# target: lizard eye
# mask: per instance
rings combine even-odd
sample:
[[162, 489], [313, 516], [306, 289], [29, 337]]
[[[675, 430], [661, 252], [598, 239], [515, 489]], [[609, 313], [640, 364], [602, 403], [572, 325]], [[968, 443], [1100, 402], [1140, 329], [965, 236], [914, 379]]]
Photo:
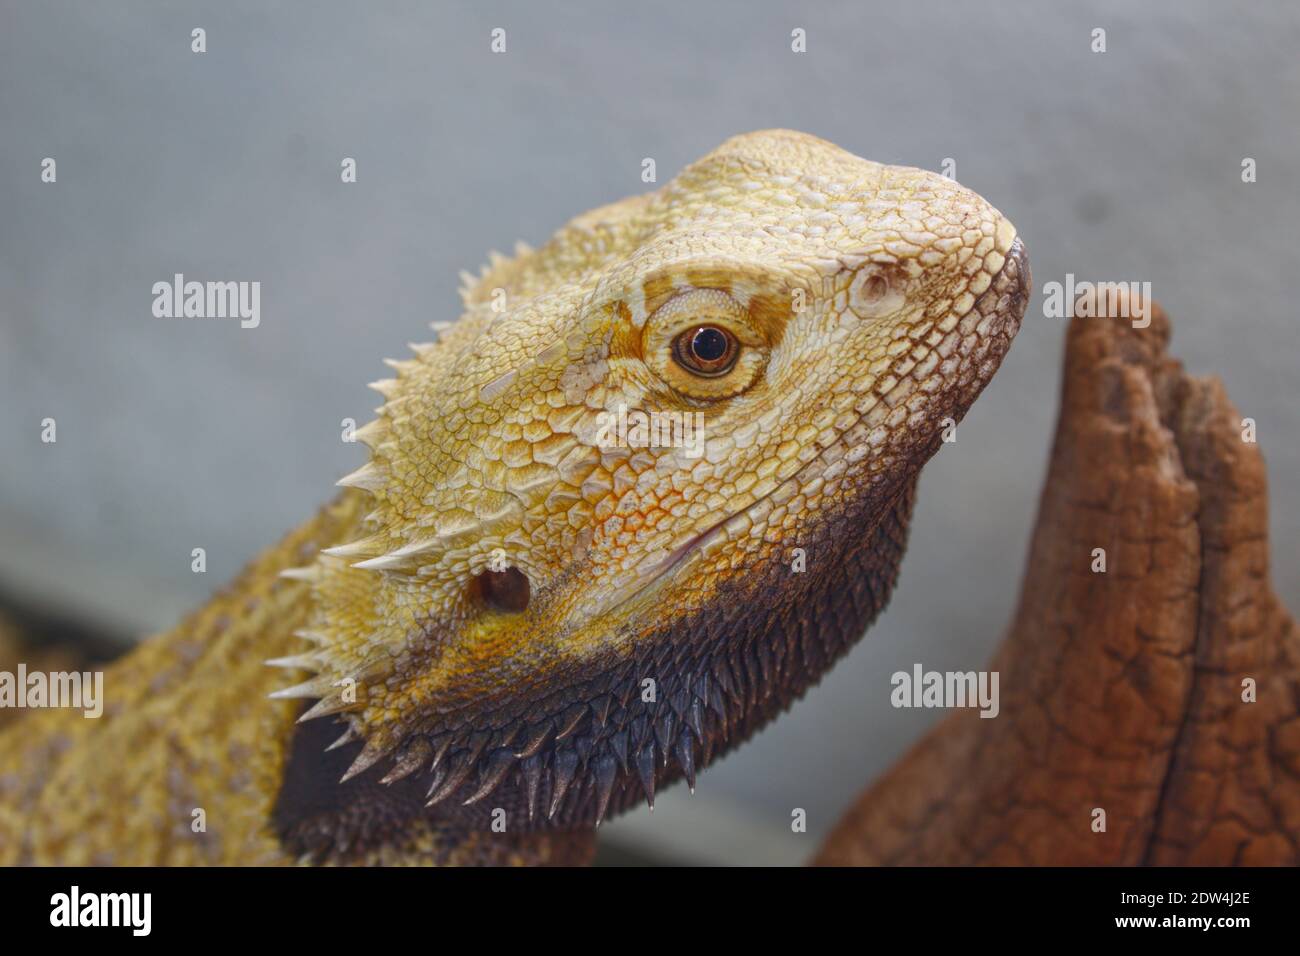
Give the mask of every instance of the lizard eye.
[[700, 325], [681, 333], [674, 339], [672, 347], [674, 360], [686, 370], [700, 376], [713, 377], [724, 375], [733, 367], [740, 352], [740, 343], [730, 331], [716, 325]]
[[707, 401], [727, 398], [740, 394], [752, 385], [766, 364], [770, 349], [768, 341], [749, 316], [746, 308], [727, 292], [718, 289], [702, 288], [681, 292], [661, 305], [647, 320], [643, 333], [643, 354], [648, 367], [677, 393], [692, 399]]

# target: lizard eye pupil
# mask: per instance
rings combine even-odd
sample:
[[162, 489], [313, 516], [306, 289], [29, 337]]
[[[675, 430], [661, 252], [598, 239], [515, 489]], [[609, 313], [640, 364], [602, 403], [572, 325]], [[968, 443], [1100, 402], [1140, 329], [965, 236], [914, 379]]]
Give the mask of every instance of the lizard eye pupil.
[[725, 335], [719, 329], [708, 327], [698, 329], [691, 341], [691, 349], [696, 358], [702, 361], [716, 361], [726, 353], [728, 347]]
[[684, 368], [697, 375], [714, 376], [725, 374], [734, 364], [739, 352], [739, 343], [733, 334], [723, 328], [712, 325], [702, 325], [686, 331], [677, 337], [673, 344], [674, 359]]

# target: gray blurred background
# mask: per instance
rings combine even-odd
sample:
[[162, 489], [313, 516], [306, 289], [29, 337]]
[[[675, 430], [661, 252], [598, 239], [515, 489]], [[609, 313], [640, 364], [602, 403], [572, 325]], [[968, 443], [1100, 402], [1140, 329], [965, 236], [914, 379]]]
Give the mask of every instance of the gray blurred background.
[[[170, 624], [333, 493], [333, 481], [362, 462], [363, 447], [340, 442], [340, 419], [368, 420], [378, 396], [364, 388], [434, 320], [457, 316], [457, 273], [521, 238], [536, 245], [573, 214], [643, 189], [640, 160], [654, 157], [661, 182], [732, 134], [777, 125], [811, 132], [878, 161], [932, 168], [953, 157], [958, 177], [1010, 215], [1028, 244], [1038, 295], [1001, 374], [924, 475], [911, 546], [890, 611], [833, 674], [783, 719], [703, 775], [695, 798], [680, 788], [607, 828], [610, 842], [638, 857], [689, 862], [801, 862], [857, 792], [939, 718], [940, 712], [895, 710], [888, 704], [889, 674], [902, 668], [971, 669], [984, 665], [1012, 612], [1056, 411], [1064, 321], [1043, 316], [1041, 287], [1072, 272], [1080, 279], [1146, 280], [1174, 319], [1174, 350], [1194, 372], [1220, 374], [1243, 414], [1255, 417], [1271, 474], [1274, 575], [1283, 599], [1300, 608], [1296, 267], [1300, 134], [1300, 16], [1294, 3], [1075, 3], [1055, 12], [1042, 3], [503, 3], [470, 4], [2, 2], [0, 9], [0, 601], [125, 641]], [[262, 281], [262, 325], [153, 319], [151, 285], [172, 276]], [[341, 158], [356, 157], [359, 182], [340, 184]], [[208, 574], [190, 573], [191, 548], [207, 548]], [[793, 807], [808, 810], [809, 833], [789, 832]], [[58, 444], [40, 443], [42, 418], [58, 420]], [[493, 27], [507, 30], [507, 53], [488, 52]], [[208, 53], [190, 53], [192, 28], [206, 28]], [[1242, 157], [1258, 161], [1258, 183], [1241, 183]], [[57, 159], [58, 184], [41, 183], [40, 162]], [[807, 30], [807, 54], [789, 51], [793, 28]], [[1107, 30], [1107, 53], [1089, 51], [1094, 27]]]

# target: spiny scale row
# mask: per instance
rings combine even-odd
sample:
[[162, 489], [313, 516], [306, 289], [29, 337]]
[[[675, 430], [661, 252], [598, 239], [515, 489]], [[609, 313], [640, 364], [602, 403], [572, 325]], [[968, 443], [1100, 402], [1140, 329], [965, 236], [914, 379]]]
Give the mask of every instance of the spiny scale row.
[[[390, 784], [422, 770], [431, 774], [426, 806], [431, 807], [472, 786], [462, 805], [473, 805], [493, 794], [507, 781], [513, 781], [526, 806], [530, 822], [535, 818], [540, 795], [547, 818], [553, 820], [570, 797], [570, 812], [592, 798], [597, 825], [605, 817], [621, 775], [627, 787], [634, 777], [651, 808], [661, 769], [674, 760], [693, 791], [697, 766], [708, 764], [716, 744], [726, 739], [731, 725], [772, 692], [772, 653], [753, 645], [729, 663], [723, 656], [709, 663], [709, 673], [667, 679], [656, 702], [641, 702], [639, 680], [625, 674], [611, 681], [613, 688], [532, 723], [523, 718], [495, 731], [457, 732], [410, 737], [398, 750], [392, 768], [381, 780]], [[350, 777], [374, 763], [364, 752], [348, 773]], [[349, 731], [338, 745], [354, 739]]]

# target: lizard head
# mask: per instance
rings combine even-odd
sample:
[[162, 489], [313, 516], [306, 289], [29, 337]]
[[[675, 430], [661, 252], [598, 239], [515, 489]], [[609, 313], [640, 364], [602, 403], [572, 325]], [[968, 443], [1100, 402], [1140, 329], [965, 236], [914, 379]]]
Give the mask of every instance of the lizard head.
[[657, 191], [599, 208], [572, 221], [542, 248], [495, 259], [465, 287], [465, 313], [375, 387], [386, 397], [377, 419], [357, 434], [372, 450], [370, 463], [341, 482], [371, 500], [356, 540], [325, 551], [314, 568], [313, 650], [291, 662], [318, 675], [286, 694], [321, 698], [305, 717], [340, 714], [364, 745], [350, 774], [381, 764], [387, 781], [420, 773], [433, 803], [516, 807], [537, 825], [587, 826], [708, 762], [790, 704], [856, 639], [885, 602], [896, 568], [916, 474], [993, 375], [1016, 332], [1027, 299], [1028, 267], [1014, 227], [982, 198], [938, 174], [868, 162], [807, 134], [769, 130], [732, 138]]

